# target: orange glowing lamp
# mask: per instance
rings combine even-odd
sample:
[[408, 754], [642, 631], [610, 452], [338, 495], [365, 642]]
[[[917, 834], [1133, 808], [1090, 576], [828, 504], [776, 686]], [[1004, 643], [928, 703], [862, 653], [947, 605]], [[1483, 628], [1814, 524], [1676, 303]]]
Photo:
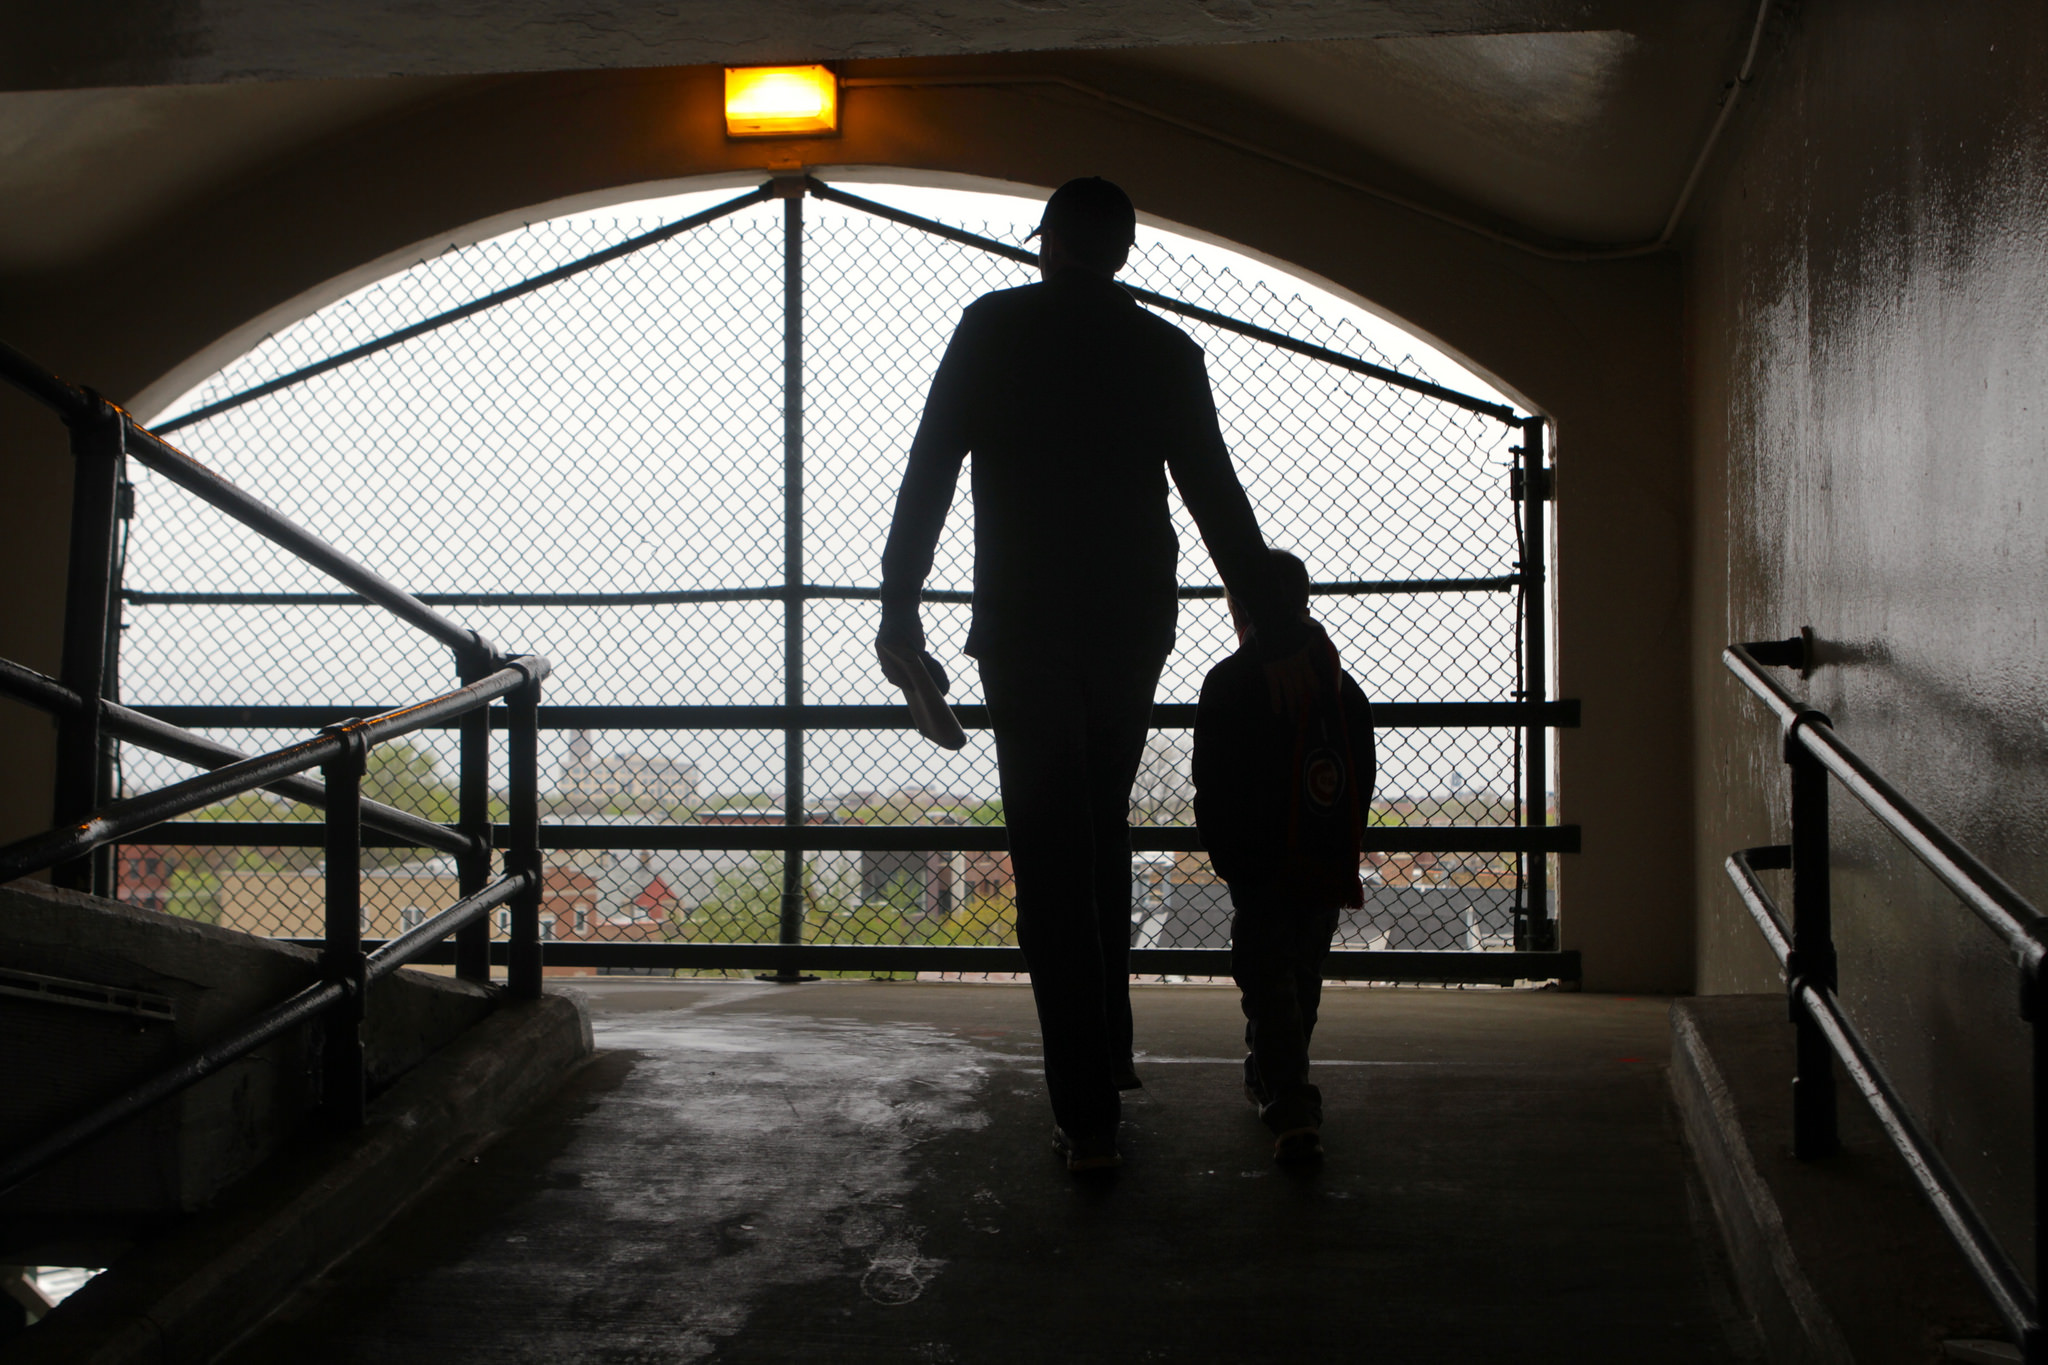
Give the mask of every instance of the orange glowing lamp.
[[835, 134], [838, 128], [838, 87], [835, 75], [822, 65], [786, 67], [727, 68], [725, 74], [725, 117], [729, 137], [760, 137]]

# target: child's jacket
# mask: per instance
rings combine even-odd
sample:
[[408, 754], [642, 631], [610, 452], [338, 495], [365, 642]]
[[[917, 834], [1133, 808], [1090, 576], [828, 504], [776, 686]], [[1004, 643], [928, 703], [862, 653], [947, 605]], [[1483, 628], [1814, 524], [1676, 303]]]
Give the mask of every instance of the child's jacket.
[[1318, 666], [1325, 682], [1317, 704], [1295, 719], [1275, 714], [1261, 657], [1248, 643], [1208, 673], [1200, 695], [1192, 749], [1196, 820], [1217, 874], [1236, 889], [1270, 893], [1315, 908], [1363, 905], [1358, 869], [1361, 837], [1374, 788], [1376, 758], [1370, 704], [1357, 685], [1341, 668], [1334, 648], [1318, 625]]

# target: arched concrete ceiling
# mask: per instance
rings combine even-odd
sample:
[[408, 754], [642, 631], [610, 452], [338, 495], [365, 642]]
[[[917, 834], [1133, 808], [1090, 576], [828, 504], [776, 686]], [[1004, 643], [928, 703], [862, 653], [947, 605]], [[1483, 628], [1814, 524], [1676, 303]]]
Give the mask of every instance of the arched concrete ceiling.
[[1334, 6], [1298, 0], [966, 0], [941, 7], [804, 0], [723, 0], [675, 5], [438, 4], [337, 0], [271, 5], [249, 0], [137, 0], [83, 12], [62, 6], [13, 6], [0, 34], [0, 277], [82, 265], [218, 190], [282, 162], [318, 156], [323, 140], [525, 71], [798, 59], [833, 60], [845, 74], [1053, 74], [1264, 145], [1347, 178], [1533, 241], [1601, 246], [1655, 239], [1678, 196], [1743, 53], [1753, 0], [1395, 0]]

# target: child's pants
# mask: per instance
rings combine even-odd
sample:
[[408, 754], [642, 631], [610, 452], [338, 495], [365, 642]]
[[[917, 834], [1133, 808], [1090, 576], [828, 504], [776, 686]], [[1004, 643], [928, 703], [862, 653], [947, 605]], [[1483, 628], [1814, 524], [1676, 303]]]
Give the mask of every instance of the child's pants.
[[1321, 1093], [1308, 1082], [1308, 1047], [1316, 1022], [1322, 986], [1322, 968], [1337, 927], [1339, 911], [1335, 908], [1317, 910], [1233, 888], [1232, 970], [1242, 994], [1242, 1009], [1248, 1021], [1245, 1036], [1250, 1053], [1244, 1066], [1247, 1090], [1260, 1106], [1260, 1117], [1276, 1134], [1321, 1125]]

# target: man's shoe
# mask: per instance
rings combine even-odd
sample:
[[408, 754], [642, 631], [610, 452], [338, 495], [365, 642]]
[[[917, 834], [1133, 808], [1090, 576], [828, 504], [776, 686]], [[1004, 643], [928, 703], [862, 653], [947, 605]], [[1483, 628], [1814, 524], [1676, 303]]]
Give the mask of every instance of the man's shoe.
[[1056, 1125], [1052, 1142], [1053, 1149], [1065, 1162], [1067, 1170], [1072, 1174], [1113, 1169], [1122, 1165], [1122, 1158], [1116, 1148], [1113, 1132], [1079, 1138], [1071, 1136]]
[[1302, 1164], [1319, 1160], [1325, 1153], [1319, 1137], [1319, 1130], [1314, 1127], [1302, 1127], [1288, 1130], [1277, 1135], [1274, 1146], [1274, 1160], [1283, 1165]]

